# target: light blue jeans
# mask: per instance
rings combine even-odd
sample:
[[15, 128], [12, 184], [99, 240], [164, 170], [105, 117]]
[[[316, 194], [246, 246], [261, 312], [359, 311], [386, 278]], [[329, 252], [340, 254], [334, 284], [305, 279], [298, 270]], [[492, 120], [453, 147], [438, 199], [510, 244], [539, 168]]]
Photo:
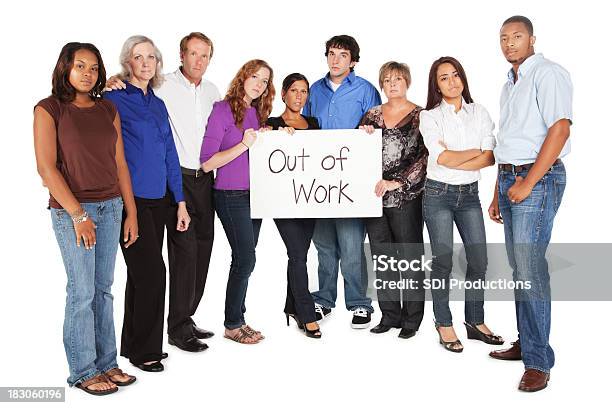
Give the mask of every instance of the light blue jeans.
[[63, 333], [63, 340], [69, 368], [68, 385], [73, 386], [111, 369], [117, 367], [115, 333], [113, 318], [113, 296], [110, 289], [113, 284], [115, 261], [120, 235], [123, 203], [121, 197], [93, 203], [81, 203], [82, 208], [87, 212], [96, 226], [96, 244], [92, 249], [86, 250], [83, 243], [77, 248], [74, 226], [70, 216], [64, 209], [51, 209], [52, 224], [61, 253], [67, 276], [67, 292]]
[[523, 362], [526, 368], [536, 369], [548, 373], [553, 366], [555, 358], [553, 350], [549, 343], [551, 315], [550, 279], [547, 261], [545, 257], [547, 247], [550, 241], [554, 220], [562, 199], [566, 183], [566, 175], [564, 166], [561, 162], [554, 165], [535, 186], [529, 196], [521, 203], [511, 203], [507, 195], [509, 188], [514, 184], [516, 176], [526, 177], [527, 171], [516, 173], [509, 171], [500, 171], [498, 176], [499, 194], [499, 207], [504, 223], [506, 249], [510, 265], [513, 270], [513, 281], [530, 281], [531, 289], [516, 289], [515, 295], [516, 316]]
[[344, 279], [344, 289], [345, 305], [348, 310], [353, 310], [361, 306], [372, 313], [371, 299], [366, 296], [367, 286], [367, 274], [363, 244], [365, 237], [365, 225], [361, 219], [341, 218], [337, 219], [317, 219], [313, 236], [313, 241], [318, 252], [319, 265], [318, 270], [319, 290], [312, 293], [313, 301], [327, 308], [334, 308], [337, 295], [337, 285], [339, 265]]

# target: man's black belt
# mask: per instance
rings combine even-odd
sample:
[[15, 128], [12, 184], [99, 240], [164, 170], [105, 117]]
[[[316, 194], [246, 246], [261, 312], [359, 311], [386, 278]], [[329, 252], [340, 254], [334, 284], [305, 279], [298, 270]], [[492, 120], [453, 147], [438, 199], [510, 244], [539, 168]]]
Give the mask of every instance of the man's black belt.
[[[504, 164], [499, 164], [498, 166], [500, 171], [505, 171], [509, 172], [518, 173], [523, 171], [527, 171], [531, 169], [535, 163], [529, 163], [527, 164], [520, 165]], [[557, 159], [553, 164], [553, 166], [561, 163], [561, 159]]]
[[197, 178], [204, 176], [204, 171], [200, 168], [196, 170], [187, 168], [181, 167], [181, 170], [182, 174], [189, 176], [191, 176]]

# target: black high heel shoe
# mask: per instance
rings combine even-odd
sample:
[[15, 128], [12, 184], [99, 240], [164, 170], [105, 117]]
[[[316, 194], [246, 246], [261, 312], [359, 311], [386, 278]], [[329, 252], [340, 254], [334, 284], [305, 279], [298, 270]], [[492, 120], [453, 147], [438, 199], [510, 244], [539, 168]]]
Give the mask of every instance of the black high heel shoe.
[[441, 334], [439, 330], [439, 326], [436, 325], [436, 331], [438, 332], [440, 344], [447, 350], [451, 352], [457, 353], [461, 353], [463, 350], [463, 346], [459, 339], [452, 341], [448, 342], [443, 340]]
[[313, 330], [309, 330], [306, 326], [305, 324], [301, 323], [297, 316], [294, 314], [285, 313], [286, 316], [287, 326], [289, 326], [289, 317], [292, 317], [295, 321], [299, 329], [304, 331], [304, 334], [308, 337], [312, 338], [319, 339], [321, 338], [322, 334], [319, 328]]
[[487, 334], [481, 331], [474, 325], [470, 323], [464, 322], [466, 328], [468, 340], [469, 339], [479, 340], [488, 344], [497, 345], [501, 345], [505, 343], [502, 337], [494, 334]]

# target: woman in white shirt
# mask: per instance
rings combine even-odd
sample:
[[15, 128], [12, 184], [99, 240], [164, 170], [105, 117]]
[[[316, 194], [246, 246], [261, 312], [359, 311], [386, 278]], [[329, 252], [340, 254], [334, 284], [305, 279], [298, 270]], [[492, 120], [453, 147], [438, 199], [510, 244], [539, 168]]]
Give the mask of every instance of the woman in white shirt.
[[[472, 101], [465, 72], [460, 63], [452, 57], [442, 57], [434, 62], [430, 70], [427, 105], [420, 115], [420, 130], [429, 153], [423, 205], [423, 215], [429, 233], [433, 257], [431, 279], [445, 284], [439, 289], [432, 289], [435, 321], [441, 345], [450, 352], [462, 352], [463, 347], [454, 330], [449, 305], [449, 279], [452, 268], [453, 238], [453, 221], [457, 227], [465, 247], [467, 262], [465, 281], [475, 281], [484, 280], [487, 266], [486, 237], [483, 217], [478, 191], [479, 169], [495, 164], [493, 153], [496, 141], [493, 134], [494, 124], [485, 108]], [[493, 334], [484, 323], [484, 289], [465, 289], [465, 322], [468, 338], [480, 340], [489, 344], [503, 344], [502, 338]]]

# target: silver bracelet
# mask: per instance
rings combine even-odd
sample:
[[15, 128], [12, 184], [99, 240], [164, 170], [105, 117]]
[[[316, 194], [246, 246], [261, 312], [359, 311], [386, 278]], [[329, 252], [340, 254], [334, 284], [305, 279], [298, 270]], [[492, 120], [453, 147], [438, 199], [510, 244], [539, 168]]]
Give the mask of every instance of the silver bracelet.
[[88, 218], [88, 214], [86, 211], [82, 211], [79, 215], [71, 217], [73, 222], [73, 223], [78, 224], [85, 222]]

